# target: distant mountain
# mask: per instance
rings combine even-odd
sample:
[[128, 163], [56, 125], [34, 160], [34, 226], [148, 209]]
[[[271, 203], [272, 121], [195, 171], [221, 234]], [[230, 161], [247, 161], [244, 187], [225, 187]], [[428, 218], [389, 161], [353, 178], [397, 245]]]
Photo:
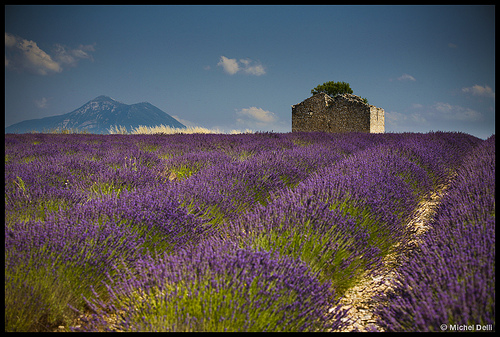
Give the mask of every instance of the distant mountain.
[[107, 96], [100, 96], [83, 105], [83, 106], [71, 112], [61, 115], [23, 121], [12, 125], [5, 129], [5, 133], [24, 133], [33, 131], [40, 132], [47, 132], [56, 129], [76, 129], [93, 133], [108, 134], [110, 128], [116, 125], [126, 127], [128, 131], [141, 125], [151, 127], [158, 125], [163, 125], [178, 128], [185, 128], [187, 127], [166, 113], [148, 102], [139, 103], [130, 105], [119, 102]]

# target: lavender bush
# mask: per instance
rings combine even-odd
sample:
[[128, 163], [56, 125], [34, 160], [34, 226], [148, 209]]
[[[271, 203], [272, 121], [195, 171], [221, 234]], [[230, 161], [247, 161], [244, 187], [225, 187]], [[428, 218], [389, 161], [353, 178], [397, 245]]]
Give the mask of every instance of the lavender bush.
[[345, 218], [337, 212], [330, 210], [327, 204], [309, 199], [302, 203], [295, 194], [276, 199], [266, 207], [260, 206], [254, 211], [246, 213], [231, 225], [226, 236], [243, 247], [251, 247], [255, 249], [263, 249], [276, 252], [283, 256], [288, 256], [302, 260], [308, 265], [310, 270], [318, 274], [320, 280], [331, 282], [335, 291], [339, 296], [346, 289], [355, 282], [360, 273], [370, 267], [374, 267], [381, 260], [378, 256], [380, 249], [369, 245], [369, 234], [351, 218]]
[[[340, 319], [345, 313], [335, 306], [338, 299], [364, 272], [376, 270], [384, 256], [406, 242], [408, 233], [404, 226], [419, 201], [458, 170], [475, 171], [467, 166], [476, 157], [468, 157], [462, 166], [462, 159], [483, 141], [471, 136], [457, 133], [393, 134], [258, 133], [241, 135], [140, 135], [26, 134], [5, 136], [5, 283], [6, 331], [50, 331], [59, 325], [73, 326], [78, 312], [94, 314], [80, 330], [187, 331], [319, 331], [342, 327]], [[475, 189], [457, 188], [459, 194], [464, 191], [475, 202], [481, 200]], [[464, 213], [482, 212], [482, 205]]]
[[240, 249], [230, 244], [221, 245], [214, 242], [206, 242], [194, 249], [178, 251], [175, 255], [163, 255], [155, 259], [150, 258], [139, 261], [132, 271], [124, 272], [116, 278], [116, 282], [109, 289], [111, 300], [107, 302], [99, 299], [88, 300], [94, 314], [80, 330], [87, 331], [316, 331], [323, 331], [341, 327], [345, 311], [335, 308], [336, 302], [328, 284], [321, 284], [302, 262], [298, 260], [263, 251]]

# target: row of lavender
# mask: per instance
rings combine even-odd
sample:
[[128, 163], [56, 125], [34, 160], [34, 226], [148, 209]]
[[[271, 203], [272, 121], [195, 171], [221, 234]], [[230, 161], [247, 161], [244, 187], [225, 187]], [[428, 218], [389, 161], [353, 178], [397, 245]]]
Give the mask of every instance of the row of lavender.
[[380, 320], [379, 324], [389, 331], [494, 331], [495, 319], [495, 139], [493, 135], [468, 154], [459, 170], [455, 179], [439, 207], [435, 218], [430, 225], [430, 229], [424, 236], [420, 249], [408, 257], [408, 261], [400, 268], [397, 289], [393, 292], [381, 297], [385, 305], [379, 309]]
[[[67, 304], [80, 309], [85, 305], [80, 295], [90, 297], [92, 287], [101, 294], [106, 290], [102, 285], [105, 273], [112, 272], [114, 265], [121, 262], [131, 265], [139, 258], [151, 251], [175, 251], [184, 246], [199, 241], [214, 224], [206, 220], [204, 208], [211, 213], [210, 203], [218, 208], [227, 204], [226, 215], [230, 216], [237, 210], [231, 208], [231, 195], [235, 194], [235, 205], [241, 207], [245, 198], [244, 178], [231, 193], [231, 186], [221, 186], [227, 190], [220, 205], [220, 198], [205, 202], [187, 198], [168, 177], [173, 174], [186, 177], [211, 166], [225, 165], [229, 169], [238, 169], [239, 160], [269, 152], [293, 148], [294, 142], [271, 135], [257, 135], [253, 137], [236, 137], [195, 135], [178, 137], [123, 137], [40, 135], [24, 135], [6, 138], [6, 279], [8, 311], [6, 317], [6, 326], [11, 330], [45, 329], [36, 325], [63, 323], [67, 320]], [[315, 167], [315, 160], [304, 152], [304, 172]], [[332, 154], [351, 151], [349, 141], [345, 150], [329, 149]], [[296, 142], [312, 143], [306, 135]], [[232, 173], [227, 177], [239, 178]]]
[[[104, 329], [112, 319], [117, 330], [320, 330], [340, 328], [343, 312], [332, 310], [338, 298], [364, 270], [373, 270], [387, 253], [408, 236], [402, 225], [422, 196], [447, 178], [460, 162], [459, 158], [481, 141], [464, 134], [336, 135], [294, 134], [142, 136], [44, 135], [6, 136], [6, 327], [10, 330], [44, 330], [36, 324], [68, 324], [68, 305], [80, 310], [89, 307], [96, 313], [83, 329]], [[120, 319], [109, 317], [118, 312], [122, 314]]]

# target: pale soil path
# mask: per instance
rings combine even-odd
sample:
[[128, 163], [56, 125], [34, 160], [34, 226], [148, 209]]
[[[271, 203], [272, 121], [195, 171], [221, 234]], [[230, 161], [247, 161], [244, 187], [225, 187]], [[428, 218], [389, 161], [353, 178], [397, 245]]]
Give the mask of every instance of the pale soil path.
[[[373, 313], [377, 306], [377, 302], [372, 298], [376, 295], [385, 293], [394, 286], [396, 276], [397, 256], [390, 255], [385, 258], [384, 267], [370, 276], [363, 277], [360, 283], [349, 289], [341, 300], [340, 303], [344, 309], [351, 307], [347, 316], [342, 320], [350, 322], [349, 326], [339, 331], [340, 332], [361, 331], [359, 332], [376, 331], [385, 331], [382, 327], [378, 326], [376, 322], [377, 317]], [[406, 225], [416, 228], [415, 237], [411, 243], [418, 244], [418, 239], [428, 228], [428, 224], [432, 219], [436, 212], [437, 208], [449, 185], [449, 183], [440, 186], [421, 201], [418, 206], [414, 215]]]

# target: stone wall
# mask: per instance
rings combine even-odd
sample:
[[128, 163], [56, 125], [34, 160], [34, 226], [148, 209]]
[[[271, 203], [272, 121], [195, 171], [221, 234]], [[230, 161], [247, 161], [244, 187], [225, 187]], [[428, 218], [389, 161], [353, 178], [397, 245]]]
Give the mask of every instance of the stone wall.
[[364, 103], [362, 99], [356, 95], [348, 94], [338, 95], [333, 98], [323, 93], [318, 93], [298, 104], [292, 106], [292, 132], [303, 131], [322, 131], [335, 133], [338, 132], [351, 132], [382, 133], [385, 131], [384, 122], [384, 110]]
[[375, 106], [370, 105], [370, 133], [384, 133], [385, 131], [385, 113], [384, 109], [375, 107]]

